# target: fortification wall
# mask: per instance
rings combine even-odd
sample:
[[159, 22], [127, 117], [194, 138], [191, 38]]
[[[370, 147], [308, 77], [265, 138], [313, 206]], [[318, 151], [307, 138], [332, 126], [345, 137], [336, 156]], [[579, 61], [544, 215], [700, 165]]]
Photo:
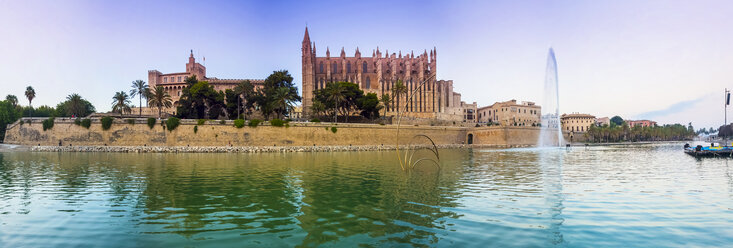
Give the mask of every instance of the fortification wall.
[[[518, 127], [493, 126], [491, 127], [478, 127], [467, 129], [467, 135], [472, 135], [473, 143], [483, 145], [495, 145], [518, 146], [532, 146], [537, 144], [540, 136], [540, 127]], [[545, 133], [545, 139], [549, 141], [557, 142], [557, 136], [553, 133]], [[563, 133], [563, 134], [566, 143], [569, 140], [568, 133]]]
[[[134, 124], [128, 123], [129, 119], [116, 119], [109, 130], [102, 130], [100, 119], [92, 119], [92, 124], [89, 129], [77, 125], [70, 119], [57, 120], [52, 129], [44, 131], [40, 119], [34, 119], [31, 124], [17, 122], [8, 126], [4, 143], [34, 146], [38, 145], [45, 146], [71, 145], [78, 146], [248, 146], [367, 146], [394, 145], [397, 141], [397, 125], [357, 124], [301, 123], [290, 123], [288, 127], [276, 127], [268, 125], [252, 127], [235, 128], [232, 121], [226, 121], [223, 125], [218, 121], [209, 121], [202, 125], [196, 125], [196, 120], [182, 120], [180, 125], [173, 131], [165, 130], [159, 121], [152, 129], [147, 125], [145, 119], [137, 119]], [[472, 144], [494, 146], [536, 146], [540, 131], [538, 127], [470, 127], [411, 125], [402, 125], [399, 135], [402, 145], [417, 135], [428, 135], [437, 145], [453, 145], [468, 144], [470, 139]], [[335, 134], [330, 128], [336, 127]]]
[[[78, 145], [101, 146], [107, 145], [124, 146], [285, 146], [311, 146], [362, 145], [395, 145], [397, 134], [397, 125], [353, 124], [344, 124], [290, 123], [288, 127], [263, 126], [235, 128], [230, 120], [223, 125], [214, 120], [198, 126], [194, 133], [195, 121], [183, 123], [172, 131], [164, 130], [160, 122], [151, 129], [142, 120], [133, 125], [118, 119], [109, 130], [103, 130], [99, 121], [94, 119], [89, 129], [76, 125], [71, 121], [57, 121], [51, 129], [44, 131], [40, 122], [20, 125], [12, 125], [6, 134], [5, 143], [26, 145], [57, 146], [60, 141], [62, 145]], [[403, 126], [400, 130], [399, 137], [404, 141], [418, 134], [428, 135], [437, 144], [463, 144], [466, 132], [465, 128], [455, 127]], [[336, 127], [336, 132], [331, 131], [332, 127]]]

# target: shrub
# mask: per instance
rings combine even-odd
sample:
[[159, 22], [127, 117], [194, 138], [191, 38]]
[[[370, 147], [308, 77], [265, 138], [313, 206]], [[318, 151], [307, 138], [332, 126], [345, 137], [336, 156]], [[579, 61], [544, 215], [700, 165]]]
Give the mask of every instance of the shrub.
[[245, 121], [242, 119], [238, 119], [234, 120], [234, 126], [237, 128], [241, 128], [245, 126]]
[[113, 118], [108, 116], [106, 116], [101, 118], [102, 129], [105, 130], [106, 130], [110, 129], [113, 122]]
[[80, 118], [76, 118], [74, 121], [74, 124], [78, 126], [82, 123], [81, 122]]
[[54, 125], [54, 117], [50, 117], [42, 122], [43, 130], [45, 131], [49, 129], [52, 129]]
[[80, 124], [83, 127], [87, 129], [89, 129], [91, 125], [91, 119], [86, 118], [88, 119], [83, 119]]
[[321, 122], [320, 119], [316, 118], [314, 118], [310, 120], [310, 122], [319, 123]]
[[253, 119], [249, 121], [248, 125], [249, 127], [253, 127], [253, 128], [258, 126], [262, 121], [262, 120], [257, 119]]
[[31, 120], [29, 118], [26, 122], [26, 124], [31, 124]]
[[131, 125], [134, 125], [135, 123], [135, 119], [127, 119], [126, 122]]
[[147, 120], [147, 124], [151, 130], [152, 129], [153, 129], [156, 122], [156, 119], [151, 117], [152, 118], [148, 118]]
[[285, 120], [286, 124], [287, 122], [291, 122], [294, 120], [290, 118], [289, 118]]
[[337, 128], [335, 127], [331, 127], [331, 132], [336, 133], [337, 132]]
[[171, 132], [177, 128], [180, 124], [180, 119], [175, 117], [169, 117], [166, 121], [166, 128]]
[[207, 120], [205, 119], [198, 119], [197, 121], [197, 125], [204, 125]]
[[193, 130], [195, 134], [196, 133], [198, 132], [198, 126], [194, 126]]
[[218, 122], [222, 125], [225, 125], [226, 123], [226, 121], [224, 120], [220, 120], [220, 122]]
[[270, 124], [273, 126], [279, 127], [283, 127], [286, 122], [280, 119], [274, 119], [270, 121]]
[[477, 123], [476, 125], [475, 123], [475, 127], [479, 127], [481, 126]]

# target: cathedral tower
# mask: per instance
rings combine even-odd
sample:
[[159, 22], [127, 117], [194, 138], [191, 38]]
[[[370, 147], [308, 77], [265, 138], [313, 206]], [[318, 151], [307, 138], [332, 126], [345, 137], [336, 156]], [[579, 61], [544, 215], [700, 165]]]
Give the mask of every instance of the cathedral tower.
[[312, 106], [313, 98], [314, 94], [315, 74], [315, 45], [312, 45], [309, 36], [308, 29], [306, 26], [304, 38], [302, 42], [302, 97], [302, 106], [303, 116], [307, 118], [310, 117], [310, 106]]

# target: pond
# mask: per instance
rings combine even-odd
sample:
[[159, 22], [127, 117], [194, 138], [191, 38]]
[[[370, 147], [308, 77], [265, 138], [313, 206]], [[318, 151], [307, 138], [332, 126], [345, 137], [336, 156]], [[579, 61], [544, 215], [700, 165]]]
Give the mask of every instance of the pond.
[[549, 149], [448, 149], [440, 151], [440, 169], [427, 163], [407, 173], [401, 169], [394, 152], [343, 152], [236, 154], [161, 154], [0, 152], [0, 247], [42, 247], [97, 246], [133, 247], [145, 246], [174, 247], [268, 246], [273, 247], [456, 247], [519, 246], [523, 247], [724, 246], [733, 244], [733, 163], [727, 159], [696, 159], [682, 153], [682, 143]]

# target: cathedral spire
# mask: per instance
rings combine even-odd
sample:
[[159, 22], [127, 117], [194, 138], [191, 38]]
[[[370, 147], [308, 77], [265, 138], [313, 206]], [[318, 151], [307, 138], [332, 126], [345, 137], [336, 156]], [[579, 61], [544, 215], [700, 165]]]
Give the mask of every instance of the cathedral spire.
[[310, 41], [309, 34], [307, 26], [305, 28], [305, 32], [304, 36], [303, 43], [308, 43], [309, 45]]

